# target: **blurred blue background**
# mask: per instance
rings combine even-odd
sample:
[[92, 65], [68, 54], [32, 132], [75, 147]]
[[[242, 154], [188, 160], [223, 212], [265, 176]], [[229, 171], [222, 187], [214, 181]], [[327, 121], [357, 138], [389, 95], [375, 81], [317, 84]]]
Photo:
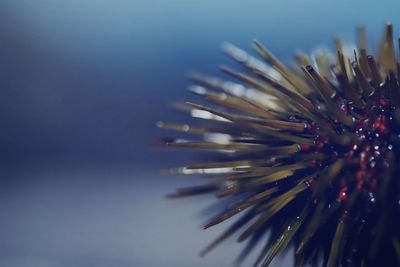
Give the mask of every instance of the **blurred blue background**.
[[[168, 201], [162, 198], [176, 187], [195, 183], [196, 178], [160, 176], [159, 169], [178, 165], [185, 162], [186, 155], [161, 151], [150, 147], [161, 136], [171, 134], [156, 129], [155, 122], [159, 120], [181, 120], [182, 116], [170, 110], [167, 103], [187, 98], [185, 72], [192, 69], [216, 75], [218, 65], [229, 62], [220, 52], [219, 46], [224, 41], [229, 41], [243, 48], [249, 49], [251, 40], [256, 37], [285, 62], [290, 62], [293, 50], [299, 48], [309, 52], [321, 43], [330, 46], [333, 36], [342, 34], [349, 42], [354, 41], [355, 26], [365, 25], [374, 48], [385, 21], [392, 21], [398, 34], [400, 18], [398, 12], [400, 5], [395, 1], [334, 1], [312, 0], [282, 1], [257, 1], [219, 0], [207, 1], [161, 0], [67, 0], [2, 0], [0, 7], [0, 266], [230, 266], [241, 247], [232, 242], [222, 246], [203, 260], [196, 255], [224, 226], [204, 232], [198, 228], [205, 221], [200, 211], [212, 203], [212, 199], [196, 198], [185, 201]], [[279, 266], [291, 263], [290, 256], [273, 264]]]

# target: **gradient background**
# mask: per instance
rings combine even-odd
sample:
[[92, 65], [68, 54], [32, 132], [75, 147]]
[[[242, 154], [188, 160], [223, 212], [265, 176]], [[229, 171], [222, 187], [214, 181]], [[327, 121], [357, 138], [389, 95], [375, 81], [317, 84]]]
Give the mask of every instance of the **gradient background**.
[[[204, 232], [200, 228], [213, 199], [197, 197], [186, 201], [167, 201], [162, 197], [177, 187], [196, 183], [196, 177], [167, 177], [159, 175], [159, 169], [187, 162], [188, 154], [159, 151], [148, 147], [161, 136], [171, 134], [154, 128], [157, 120], [181, 120], [183, 116], [168, 109], [168, 103], [191, 96], [184, 90], [186, 86], [185, 73], [190, 68], [216, 75], [218, 64], [231, 62], [220, 53], [219, 45], [224, 41], [229, 41], [243, 48], [250, 48], [250, 42], [255, 36], [278, 56], [289, 63], [293, 49], [300, 48], [308, 52], [320, 44], [331, 44], [332, 36], [340, 34], [352, 42], [356, 25], [367, 25], [370, 40], [375, 46], [384, 22], [391, 20], [397, 33], [400, 25], [399, 3], [386, 1], [331, 1], [317, 0], [269, 1], [210, 0], [206, 1], [172, 0], [1, 0], [0, 5], [0, 253], [0, 266], [17, 267], [66, 266], [230, 266], [242, 246], [228, 242], [202, 260], [197, 254], [226, 224]], [[275, 266], [288, 266], [291, 261], [290, 256], [274, 262]]]

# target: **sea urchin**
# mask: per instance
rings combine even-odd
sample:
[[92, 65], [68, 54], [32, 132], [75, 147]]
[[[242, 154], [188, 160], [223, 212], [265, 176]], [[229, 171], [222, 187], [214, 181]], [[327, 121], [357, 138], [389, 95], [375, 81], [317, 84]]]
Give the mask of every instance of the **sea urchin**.
[[285, 66], [257, 41], [252, 44], [263, 61], [256, 59], [230, 44], [224, 45], [224, 51], [244, 68], [240, 73], [224, 66], [221, 70], [236, 79], [237, 83], [196, 73], [190, 76], [196, 85], [190, 86], [190, 91], [205, 98], [212, 106], [187, 102], [178, 107], [201, 119], [196, 126], [181, 124], [158, 122], [159, 127], [180, 131], [201, 136], [196, 140], [166, 138], [161, 141], [168, 147], [204, 149], [216, 153], [209, 162], [191, 165], [176, 170], [184, 174], [204, 174], [208, 180], [205, 185], [179, 189], [171, 197], [179, 197], [214, 192], [220, 198], [227, 198], [229, 206], [206, 224], [205, 229], [235, 216], [239, 218], [220, 236], [204, 250], [203, 255], [232, 235], [238, 233], [238, 242], [250, 239], [239, 260], [245, 256], [268, 230], [269, 236], [254, 266], [268, 266], [275, 256], [293, 244], [295, 248], [295, 266], [317, 264], [322, 256], [324, 266], [400, 266], [400, 171], [398, 163], [400, 156], [400, 64], [395, 55], [392, 24], [387, 25], [376, 56], [369, 54], [364, 30], [360, 28], [358, 32], [358, 47], [351, 56], [347, 55], [342, 40], [335, 40], [337, 56], [324, 52], [316, 53], [312, 59], [301, 52], [295, 56], [300, 68], [296, 70]]

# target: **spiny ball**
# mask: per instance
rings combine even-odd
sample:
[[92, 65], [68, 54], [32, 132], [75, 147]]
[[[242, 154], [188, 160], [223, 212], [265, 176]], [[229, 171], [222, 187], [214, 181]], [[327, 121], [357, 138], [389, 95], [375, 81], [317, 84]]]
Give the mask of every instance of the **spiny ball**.
[[387, 24], [377, 53], [372, 55], [367, 45], [365, 32], [361, 27], [358, 31], [358, 47], [349, 54], [340, 38], [335, 41], [336, 55], [322, 49], [310, 57], [303, 53], [296, 53], [297, 68], [287, 67], [256, 40], [252, 44], [261, 61], [230, 44], [223, 45], [224, 51], [242, 67], [242, 72], [226, 67], [220, 69], [236, 81], [230, 81], [193, 72], [190, 77], [194, 83], [188, 89], [210, 104], [182, 103], [174, 106], [196, 118], [191, 124], [168, 123], [158, 122], [159, 127], [183, 132], [195, 136], [191, 139], [166, 138], [161, 141], [164, 145], [175, 148], [203, 149], [210, 152], [209, 161], [194, 164], [170, 171], [174, 173], [205, 175], [207, 181], [205, 185], [178, 189], [171, 197], [180, 197], [214, 192], [218, 198], [225, 198], [230, 204], [206, 224], [205, 228], [218, 224], [232, 217], [236, 221], [201, 253], [205, 254], [229, 237], [236, 235], [239, 242], [248, 240], [246, 247], [238, 258], [239, 263], [258, 242], [264, 242], [263, 248], [253, 266], [268, 266], [276, 255], [287, 249], [292, 244], [295, 248], [295, 266], [301, 266], [320, 263], [320, 257], [324, 266], [400, 266], [400, 172], [399, 168], [400, 146], [400, 63], [395, 51], [392, 24]]

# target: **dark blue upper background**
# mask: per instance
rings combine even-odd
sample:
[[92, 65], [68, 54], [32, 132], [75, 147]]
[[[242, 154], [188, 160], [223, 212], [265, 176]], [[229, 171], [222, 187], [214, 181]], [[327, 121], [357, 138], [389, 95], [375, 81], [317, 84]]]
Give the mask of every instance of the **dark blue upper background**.
[[0, 133], [1, 161], [7, 164], [30, 164], [55, 162], [65, 164], [116, 163], [128, 163], [142, 168], [157, 166], [160, 161], [173, 161], [170, 155], [153, 153], [148, 147], [161, 134], [154, 126], [158, 119], [174, 119], [178, 116], [167, 109], [167, 103], [177, 99], [185, 99], [188, 95], [185, 91], [186, 81], [184, 75], [189, 68], [209, 73], [217, 73], [218, 64], [228, 61], [220, 52], [219, 46], [224, 41], [229, 41], [249, 50], [251, 40], [256, 37], [272, 51], [286, 61], [290, 60], [294, 49], [299, 48], [308, 51], [320, 44], [330, 45], [333, 36], [339, 33], [351, 41], [356, 25], [367, 25], [370, 40], [376, 40], [384, 23], [389, 20], [393, 22], [397, 32], [400, 19], [398, 12], [399, 4], [382, 1], [334, 1], [312, 0], [290, 1], [238, 1], [227, 0], [205, 1], [169, 0], [123, 0], [107, 1], [103, 0], [35, 1], [20, 0], [16, 1], [1, 1], [0, 16], [0, 103], [1, 129]]

